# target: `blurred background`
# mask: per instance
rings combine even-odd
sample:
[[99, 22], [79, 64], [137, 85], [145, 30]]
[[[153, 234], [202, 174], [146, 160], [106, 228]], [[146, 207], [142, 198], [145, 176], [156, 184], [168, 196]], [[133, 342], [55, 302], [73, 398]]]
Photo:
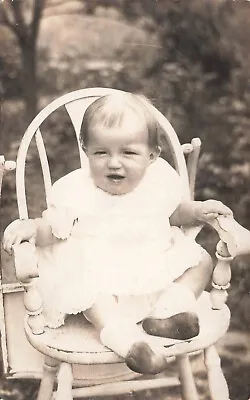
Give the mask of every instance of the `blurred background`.
[[[201, 137], [202, 149], [199, 164], [196, 191], [196, 200], [204, 200], [210, 198], [221, 200], [231, 207], [237, 220], [250, 230], [250, 2], [246, 0], [14, 0], [1, 0], [0, 5], [0, 152], [6, 159], [15, 160], [20, 140], [29, 123], [38, 111], [54, 99], [70, 91], [90, 87], [110, 87], [144, 94], [166, 115], [174, 127], [182, 143], [188, 142], [194, 137]], [[238, 257], [234, 262], [232, 270], [232, 282], [228, 302], [233, 315], [229, 332], [219, 345], [223, 366], [229, 385], [232, 400], [247, 400], [250, 395], [249, 369], [250, 365], [249, 333], [250, 323], [250, 257]], [[54, 180], [79, 165], [77, 150], [68, 116], [62, 110], [54, 114], [43, 130]], [[45, 207], [38, 160], [35, 148], [31, 147], [27, 165], [28, 196], [31, 216], [37, 216]], [[1, 232], [17, 215], [14, 172], [5, 173], [1, 205]], [[0, 398], [18, 400], [35, 398], [37, 383], [2, 383]], [[149, 391], [134, 395], [116, 397], [138, 399], [179, 399], [179, 392]], [[201, 398], [208, 399], [204, 371], [196, 359], [194, 366]], [[11, 269], [13, 261], [2, 252], [3, 274], [6, 281], [14, 279]], [[213, 253], [216, 240], [213, 233], [208, 231], [199, 238], [202, 244]]]

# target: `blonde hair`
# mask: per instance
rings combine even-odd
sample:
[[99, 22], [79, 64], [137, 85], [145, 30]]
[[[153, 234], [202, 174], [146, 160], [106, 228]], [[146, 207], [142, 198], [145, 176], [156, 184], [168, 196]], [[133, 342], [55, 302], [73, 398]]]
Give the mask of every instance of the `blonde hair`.
[[151, 107], [152, 107], [150, 101], [145, 96], [124, 92], [116, 93], [103, 96], [94, 101], [87, 109], [84, 115], [80, 132], [80, 143], [83, 149], [87, 144], [90, 129], [95, 129], [96, 126], [102, 126], [106, 128], [119, 128], [125, 119], [130, 116], [132, 111], [136, 115], [148, 131], [148, 146], [153, 149], [159, 146], [159, 130], [158, 123], [152, 112]]

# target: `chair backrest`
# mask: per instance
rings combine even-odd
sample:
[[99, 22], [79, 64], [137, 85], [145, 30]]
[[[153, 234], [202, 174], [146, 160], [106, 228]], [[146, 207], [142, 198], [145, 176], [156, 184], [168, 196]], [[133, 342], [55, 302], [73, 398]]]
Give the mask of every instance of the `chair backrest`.
[[[56, 110], [60, 107], [64, 106], [72, 122], [78, 143], [81, 165], [83, 169], [86, 162], [86, 157], [79, 144], [79, 135], [82, 121], [85, 110], [93, 101], [102, 96], [119, 91], [114, 89], [104, 88], [89, 88], [75, 91], [60, 97], [52, 102], [39, 113], [30, 124], [23, 137], [19, 150], [17, 158], [16, 177], [17, 200], [20, 219], [24, 219], [28, 218], [28, 214], [25, 189], [25, 162], [29, 146], [34, 135], [36, 142], [41, 163], [45, 187], [46, 198], [51, 186], [51, 179], [49, 165], [46, 153], [45, 147], [40, 128], [41, 124]], [[178, 138], [171, 124], [162, 113], [152, 106], [152, 111], [157, 119], [159, 124], [164, 132], [165, 138], [174, 161], [174, 165], [182, 180], [183, 194], [186, 198], [190, 198], [191, 194], [186, 163], [182, 148]]]

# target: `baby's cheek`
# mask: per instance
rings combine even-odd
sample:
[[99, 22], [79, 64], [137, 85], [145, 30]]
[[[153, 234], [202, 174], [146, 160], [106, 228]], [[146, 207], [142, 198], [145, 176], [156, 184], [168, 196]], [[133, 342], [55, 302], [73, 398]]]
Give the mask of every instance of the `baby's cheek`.
[[133, 183], [133, 186], [136, 187], [142, 180], [144, 176], [145, 175], [143, 171], [139, 170], [140, 171], [134, 171], [134, 173], [132, 175], [131, 179]]
[[104, 166], [104, 162], [100, 160], [92, 164], [90, 164], [90, 168], [92, 175], [98, 176], [99, 175], [103, 174]]

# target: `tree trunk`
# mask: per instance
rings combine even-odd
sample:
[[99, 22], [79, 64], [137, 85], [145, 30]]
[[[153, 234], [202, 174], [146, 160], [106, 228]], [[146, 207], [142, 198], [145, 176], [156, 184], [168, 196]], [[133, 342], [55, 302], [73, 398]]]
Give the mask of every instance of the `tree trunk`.
[[35, 41], [31, 38], [26, 38], [26, 41], [20, 41], [21, 57], [21, 80], [22, 96], [24, 100], [25, 104], [25, 113], [24, 118], [26, 124], [29, 124], [36, 115], [38, 107], [38, 99], [37, 90], [38, 92], [37, 83], [37, 71], [36, 58], [37, 58]]

